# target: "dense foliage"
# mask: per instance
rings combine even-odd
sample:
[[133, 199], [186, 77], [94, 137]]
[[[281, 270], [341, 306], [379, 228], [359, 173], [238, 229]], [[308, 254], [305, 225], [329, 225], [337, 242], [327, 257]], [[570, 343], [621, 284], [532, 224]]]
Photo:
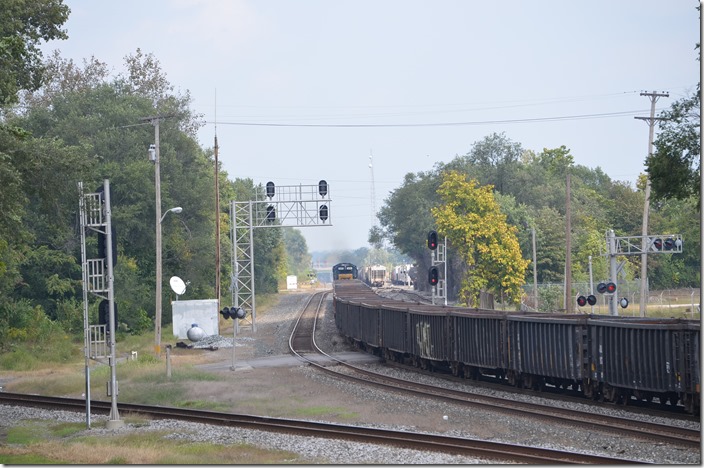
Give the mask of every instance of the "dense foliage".
[[[532, 259], [531, 230], [536, 232], [538, 282], [544, 285], [563, 282], [565, 261], [566, 191], [566, 173], [570, 170], [571, 178], [572, 270], [573, 282], [588, 282], [590, 255], [595, 282], [607, 279], [606, 232], [612, 228], [618, 236], [640, 236], [644, 198], [642, 189], [611, 179], [599, 168], [592, 169], [576, 164], [567, 147], [545, 149], [539, 154], [526, 150], [503, 134], [491, 134], [473, 145], [467, 154], [456, 157], [447, 164], [437, 164], [433, 171], [406, 175], [402, 185], [393, 191], [380, 211], [379, 217], [384, 236], [403, 254], [411, 258], [421, 273], [430, 267], [430, 255], [426, 245], [427, 231], [437, 229], [448, 236], [448, 291], [451, 297], [476, 297], [477, 289], [498, 291], [487, 284], [476, 283], [472, 292], [467, 296], [468, 269], [483, 256], [478, 251], [469, 259], [466, 254], [471, 242], [461, 242], [448, 228], [447, 202], [458, 204], [466, 196], [481, 187], [493, 187], [493, 197], [515, 233], [524, 260]], [[649, 255], [648, 279], [651, 289], [686, 287], [699, 287], [700, 235], [698, 197], [691, 196], [683, 200], [665, 200], [651, 206], [649, 232], [660, 234], [682, 234], [685, 241], [684, 252], [680, 255]], [[637, 255], [618, 259], [626, 262], [622, 272], [626, 280], [632, 280], [639, 275], [640, 260]], [[476, 181], [476, 186], [441, 187], [451, 171], [460, 175], [450, 176]], [[427, 287], [425, 273], [416, 275], [416, 280], [421, 289]], [[532, 261], [525, 272], [523, 280], [532, 283]], [[484, 261], [488, 261], [494, 251], [486, 251]], [[506, 284], [501, 294], [509, 295], [510, 287]]]
[[[201, 148], [194, 137], [200, 122], [190, 109], [190, 95], [174, 93], [156, 58], [139, 50], [125, 58], [125, 72], [111, 77], [107, 65], [93, 58], [79, 66], [56, 53], [45, 62], [42, 86], [26, 86], [17, 97], [20, 106], [4, 107], [0, 136], [0, 208], [6, 214], [0, 220], [0, 348], [7, 350], [18, 340], [28, 339], [26, 317], [40, 315], [78, 337], [83, 329], [83, 314], [80, 234], [78, 212], [79, 182], [83, 182], [85, 192], [93, 192], [108, 178], [111, 186], [112, 223], [116, 230], [118, 261], [115, 270], [115, 294], [119, 310], [119, 330], [137, 332], [153, 329], [155, 310], [155, 170], [147, 152], [155, 137], [152, 115], [168, 116], [160, 120], [160, 169], [162, 213], [175, 205], [184, 208], [180, 214], [170, 213], [162, 220], [164, 305], [174, 298], [167, 283], [171, 276], [179, 276], [189, 283], [184, 299], [213, 297], [215, 290], [215, 224], [214, 161], [211, 150]], [[257, 293], [277, 292], [279, 279], [285, 275], [285, 250], [280, 228], [254, 231], [255, 285]], [[231, 278], [230, 199], [251, 200], [256, 188], [250, 179], [228, 180], [228, 174], [219, 168], [221, 232], [221, 288], [224, 303], [229, 303]], [[96, 252], [96, 236], [87, 235], [87, 250]], [[91, 305], [92, 323], [96, 323], [96, 300]], [[171, 323], [170, 313], [162, 314], [164, 324]]]
[[[67, 37], [61, 29], [70, 11], [60, 0], [0, 0], [0, 187], [0, 351], [12, 350], [17, 343], [33, 339], [40, 353], [46, 336], [56, 335], [66, 354], [77, 348], [64, 345], [72, 336], [80, 339], [83, 323], [81, 252], [78, 210], [78, 182], [91, 192], [110, 179], [113, 224], [116, 229], [118, 261], [114, 275], [121, 331], [139, 332], [152, 329], [155, 315], [155, 169], [146, 152], [155, 139], [153, 117], [160, 116], [161, 213], [176, 205], [184, 208], [180, 214], [170, 213], [162, 221], [164, 305], [171, 296], [168, 279], [176, 275], [189, 282], [184, 299], [213, 297], [215, 290], [215, 170], [212, 149], [202, 148], [195, 139], [201, 116], [193, 114], [189, 92], [175, 92], [154, 56], [138, 51], [125, 57], [123, 71], [113, 75], [109, 66], [91, 56], [78, 65], [56, 53], [44, 60], [37, 46], [42, 41]], [[360, 265], [414, 263], [416, 284], [426, 288], [425, 273], [431, 261], [425, 240], [428, 230], [435, 229], [448, 238], [448, 282], [450, 295], [474, 303], [481, 289], [515, 302], [520, 298], [520, 285], [531, 276], [531, 230], [536, 230], [538, 282], [561, 283], [564, 273], [565, 253], [566, 173], [570, 170], [572, 183], [572, 269], [574, 281], [587, 281], [590, 256], [595, 280], [607, 278], [607, 260], [603, 257], [606, 231], [613, 228], [617, 236], [640, 235], [643, 191], [611, 179], [599, 169], [580, 167], [565, 146], [534, 153], [496, 132], [473, 144], [467, 153], [425, 172], [407, 174], [379, 211], [380, 226], [370, 231], [370, 247], [318, 258], [330, 264], [345, 260]], [[650, 288], [699, 286], [699, 195], [693, 184], [699, 173], [693, 161], [699, 150], [691, 114], [699, 102], [694, 98], [674, 105], [649, 167], [657, 202], [652, 205], [650, 232], [683, 234], [685, 246], [683, 255], [652, 255], [649, 259]], [[253, 243], [256, 293], [275, 293], [287, 274], [306, 275], [312, 261], [300, 231], [274, 227], [255, 230]], [[217, 167], [220, 193], [220, 291], [227, 305], [232, 281], [231, 200], [246, 201], [263, 188], [249, 179], [229, 180], [227, 172]], [[628, 257], [623, 271], [628, 280], [638, 273], [638, 257]], [[665, 177], [680, 175], [684, 183], [671, 194], [659, 188], [672, 186]], [[96, 238], [88, 235], [87, 249], [96, 250]], [[558, 293], [553, 294], [544, 303], [559, 304]], [[97, 317], [95, 300], [90, 309], [92, 324]], [[172, 318], [165, 312], [164, 324]]]
[[486, 185], [478, 188], [475, 180], [466, 181], [466, 175], [453, 171], [442, 173], [442, 182], [437, 191], [442, 201], [442, 205], [430, 209], [440, 234], [446, 236], [450, 244], [459, 255], [467, 270], [463, 277], [459, 293], [459, 300], [472, 306], [479, 307], [479, 295], [482, 290], [488, 291], [496, 295], [506, 294], [510, 303], [520, 303], [523, 282], [528, 261], [523, 259], [515, 234], [517, 228], [507, 224], [506, 219], [494, 197], [492, 185]]

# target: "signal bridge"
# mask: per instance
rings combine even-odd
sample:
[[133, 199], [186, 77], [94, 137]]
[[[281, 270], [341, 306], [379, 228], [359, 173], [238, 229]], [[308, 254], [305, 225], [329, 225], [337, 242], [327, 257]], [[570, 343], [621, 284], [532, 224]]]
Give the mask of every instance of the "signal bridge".
[[[613, 230], [609, 230], [607, 234], [607, 255], [610, 261], [610, 277], [609, 288], [605, 291], [599, 291], [609, 296], [609, 309], [610, 315], [618, 315], [616, 304], [619, 302], [622, 307], [627, 307], [629, 301], [625, 300], [617, 301], [616, 295], [617, 285], [617, 277], [625, 265], [625, 261], [618, 263], [615, 258], [619, 255], [627, 256], [632, 255], [663, 254], [669, 254], [682, 253], [683, 249], [683, 242], [681, 234], [675, 234], [640, 236], [630, 236], [616, 237]], [[646, 278], [641, 278], [642, 282], [646, 281]]]

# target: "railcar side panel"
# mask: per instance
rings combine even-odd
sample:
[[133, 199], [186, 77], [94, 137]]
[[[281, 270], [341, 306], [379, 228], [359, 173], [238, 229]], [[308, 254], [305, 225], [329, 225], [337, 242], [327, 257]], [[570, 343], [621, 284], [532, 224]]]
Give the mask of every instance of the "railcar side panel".
[[556, 318], [532, 316], [508, 316], [507, 320], [509, 351], [509, 359], [508, 368], [519, 373], [575, 381], [579, 381], [585, 377], [586, 369], [584, 365], [586, 350], [586, 318]]
[[451, 349], [450, 360], [464, 364], [481, 368], [502, 369], [506, 367], [505, 314], [450, 314], [451, 326], [452, 331], [450, 335], [453, 339]]
[[677, 392], [685, 390], [684, 380], [683, 353], [682, 339], [686, 331], [686, 325], [669, 322], [658, 323], [651, 321], [639, 323], [610, 320], [589, 320], [590, 332], [592, 377], [599, 382], [615, 387], [656, 392]]
[[379, 331], [379, 308], [377, 307], [363, 304], [359, 309], [360, 339], [369, 346], [378, 347], [380, 346], [381, 342]]
[[408, 330], [407, 309], [400, 307], [396, 308], [388, 307], [384, 307], [380, 309], [380, 324], [381, 328], [380, 333], [381, 343], [383, 347], [395, 352], [403, 354], [408, 352], [407, 344], [408, 336]]
[[447, 314], [443, 313], [417, 312], [409, 309], [409, 339], [407, 344], [409, 353], [420, 358], [436, 361], [445, 361], [449, 355], [448, 350], [448, 337]]

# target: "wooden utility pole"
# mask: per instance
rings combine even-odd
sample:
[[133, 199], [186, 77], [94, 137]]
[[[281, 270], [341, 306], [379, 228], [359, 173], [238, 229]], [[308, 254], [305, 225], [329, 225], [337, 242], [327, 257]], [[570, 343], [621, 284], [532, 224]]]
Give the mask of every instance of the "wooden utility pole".
[[571, 202], [571, 191], [570, 170], [568, 166], [566, 177], [566, 251], [565, 274], [565, 308], [567, 314], [571, 314], [573, 310], [573, 300], [571, 290], [572, 275], [571, 270]]
[[[640, 298], [639, 311], [641, 317], [645, 317], [646, 313], [647, 299], [647, 262], [648, 234], [649, 212], [651, 185], [649, 175], [646, 182], [642, 230], [640, 287]], [[654, 129], [655, 121], [664, 119], [655, 117], [655, 104], [660, 97], [669, 97], [668, 92], [658, 93], [654, 90], [652, 93], [642, 92], [639, 95], [650, 97], [651, 101], [650, 117], [633, 117], [636, 119], [648, 121], [649, 127], [648, 156], [652, 155], [652, 147], [654, 135]]]
[[217, 125], [216, 102], [217, 98], [215, 93], [215, 124], [214, 147], [214, 167], [215, 197], [215, 229], [216, 233], [215, 240], [216, 247], [215, 256], [215, 296], [217, 300], [217, 309], [220, 310], [220, 304], [219, 302], [221, 297], [220, 290], [220, 218], [219, 195], [219, 166], [218, 155], [219, 149], [217, 137]]
[[215, 181], [215, 224], [216, 234], [215, 241], [216, 245], [215, 258], [215, 296], [218, 302], [218, 310], [220, 310], [219, 302], [221, 297], [220, 292], [220, 222], [219, 199], [219, 171], [218, 152], [219, 148], [218, 145], [217, 136], [215, 133], [214, 144]]

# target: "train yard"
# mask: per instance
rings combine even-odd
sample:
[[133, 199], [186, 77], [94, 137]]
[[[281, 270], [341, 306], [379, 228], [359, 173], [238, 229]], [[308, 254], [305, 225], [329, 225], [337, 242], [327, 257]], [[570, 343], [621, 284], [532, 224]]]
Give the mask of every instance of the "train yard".
[[[410, 463], [478, 463], [480, 459], [490, 463], [534, 463], [538, 458], [513, 458], [517, 456], [541, 457], [550, 450], [555, 452], [551, 457], [564, 457], [564, 452], [578, 457], [582, 453], [594, 458], [546, 458], [561, 463], [626, 463], [632, 461], [651, 463], [696, 463], [700, 458], [697, 425], [692, 423], [680, 424], [675, 420], [654, 425], [648, 433], [629, 432], [627, 422], [615, 421], [632, 418], [622, 413], [623, 408], [613, 408], [620, 418], [609, 417], [606, 429], [587, 417], [599, 411], [583, 408], [580, 413], [558, 413], [557, 404], [547, 402], [550, 412], [515, 403], [524, 398], [512, 396], [497, 398], [493, 389], [487, 392], [480, 389], [474, 394], [454, 389], [460, 386], [469, 387], [468, 382], [446, 382], [432, 375], [420, 375], [415, 371], [383, 367], [380, 363], [365, 365], [359, 370], [330, 362], [343, 348], [329, 325], [332, 319], [331, 300], [319, 296], [310, 302], [313, 307], [300, 309], [319, 309], [323, 315], [308, 317], [281, 310], [282, 316], [275, 320], [276, 334], [269, 336], [267, 322], [262, 320], [258, 337], [245, 342], [253, 344], [267, 335], [266, 354], [283, 352], [276, 343], [284, 339], [301, 357], [324, 362], [325, 374], [311, 363], [294, 367], [277, 377], [279, 371], [266, 373], [272, 384], [277, 380], [283, 384], [294, 375], [305, 375], [315, 388], [322, 389], [314, 395], [330, 394], [340, 388], [342, 400], [351, 406], [368, 405], [368, 412], [360, 416], [368, 421], [342, 425], [360, 428], [366, 427], [374, 415], [379, 416], [376, 425], [390, 432], [382, 436], [389, 440], [379, 442], [400, 453], [400, 446], [410, 447], [416, 442], [395, 440], [399, 432], [421, 440], [418, 453], [436, 450], [440, 453], [476, 453], [463, 458], [448, 460], [405, 458]], [[405, 389], [401, 390], [402, 382], [384, 379], [385, 383], [368, 383], [369, 376], [360, 377], [368, 382], [341, 380], [341, 375], [358, 377], [370, 369], [376, 374], [397, 375], [410, 382], [431, 382], [429, 386], [435, 388], [435, 395], [422, 397]], [[439, 419], [433, 436], [442, 435], [451, 446], [438, 445], [423, 433], [430, 432], [426, 421]], [[476, 447], [452, 448], [460, 439], [466, 444], [473, 440], [482, 441], [488, 453], [480, 456]], [[345, 437], [361, 442], [363, 436], [314, 435], [312, 431], [307, 437], [323, 438]], [[240, 374], [249, 380], [266, 378], [257, 369]], [[291, 388], [291, 402], [301, 399], [302, 388]], [[330, 356], [323, 359], [312, 344], [314, 336], [317, 343]], [[350, 455], [346, 462], [351, 463], [366, 459]], [[264, 430], [284, 433], [293, 429], [276, 429], [272, 427]], [[518, 456], [510, 453], [510, 446], [518, 446]], [[678, 433], [678, 425], [692, 428]], [[383, 457], [376, 462], [386, 463], [394, 461]], [[306, 430], [295, 429], [292, 433], [303, 434]], [[312, 332], [313, 323], [318, 327], [318, 332]], [[282, 333], [294, 329], [301, 333]], [[328, 371], [335, 371], [338, 375], [330, 375]], [[443, 412], [449, 418], [442, 421]], [[429, 392], [427, 388], [414, 391]], [[315, 444], [333, 443], [319, 441]]]

